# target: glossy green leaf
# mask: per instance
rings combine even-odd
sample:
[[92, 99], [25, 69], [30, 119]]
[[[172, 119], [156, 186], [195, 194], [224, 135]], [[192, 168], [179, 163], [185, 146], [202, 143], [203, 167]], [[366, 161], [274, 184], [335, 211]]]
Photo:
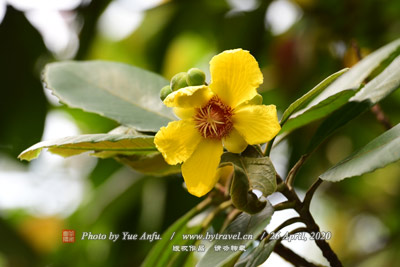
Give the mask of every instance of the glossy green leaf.
[[[190, 225], [190, 221], [207, 207], [207, 205], [199, 205], [192, 209], [172, 225], [162, 234], [161, 239], [156, 243], [148, 254], [145, 260], [142, 265], [142, 267], [155, 267], [159, 266], [162, 267], [167, 266], [167, 264], [178, 260], [182, 260], [182, 256], [176, 255], [184, 252], [177, 252], [173, 251], [173, 246], [175, 245], [179, 246], [184, 245], [188, 245], [192, 244], [197, 240], [183, 240], [183, 234], [195, 234], [199, 233], [202, 229], [199, 223], [191, 224]], [[186, 257], [187, 255], [183, 255]]]
[[[345, 97], [351, 96], [350, 91], [355, 91], [360, 88], [362, 83], [375, 69], [379, 67], [381, 63], [391, 56], [400, 46], [400, 38], [370, 54], [333, 82], [303, 108], [290, 116], [286, 123], [282, 128], [281, 133], [291, 131], [308, 123], [326, 116], [338, 109], [350, 99]], [[319, 110], [322, 106], [322, 110]]]
[[235, 266], [236, 267], [256, 267], [264, 263], [268, 258], [274, 249], [277, 240], [273, 240], [267, 243], [266, 244], [266, 239], [263, 239], [257, 247], [252, 250], [249, 254], [238, 262]]
[[58, 97], [60, 101], [73, 108], [79, 108], [89, 112], [93, 112], [114, 120], [125, 125], [131, 126], [141, 131], [151, 131], [156, 132], [161, 126], [165, 126], [170, 121], [175, 119], [171, 110], [165, 107], [159, 98], [159, 90], [169, 82], [157, 74], [142, 69], [124, 64], [104, 61], [97, 61], [75, 62], [71, 61], [69, 62], [60, 62], [48, 64], [45, 69], [43, 75], [43, 80], [47, 88], [51, 89], [53, 94]]
[[330, 115], [319, 127], [312, 139], [307, 150], [310, 152], [316, 148], [324, 140], [335, 131], [370, 108], [378, 102], [400, 87], [400, 56], [398, 56], [390, 65], [377, 76], [363, 87], [356, 95], [351, 98], [348, 103]]
[[296, 117], [289, 119], [283, 126], [280, 133], [292, 131], [298, 128], [328, 115], [347, 103], [350, 98], [355, 94], [355, 90], [345, 90], [331, 96], [312, 107], [305, 112]]
[[[303, 113], [307, 110], [316, 105], [327, 98], [345, 90], [351, 89], [355, 90], [359, 88], [363, 81], [387, 58], [395, 51], [400, 47], [400, 39], [397, 39], [372, 53], [363, 59], [354, 66], [347, 72], [340, 77], [323, 91], [323, 92], [314, 99], [302, 110], [298, 112], [299, 114]], [[293, 115], [297, 116], [296, 114]]]
[[348, 157], [331, 168], [320, 176], [321, 180], [336, 182], [350, 177], [357, 176], [370, 172], [383, 167], [400, 159], [400, 123], [395, 126], [381, 135]]
[[339, 71], [329, 76], [322, 81], [312, 89], [294, 102], [286, 109], [282, 116], [281, 120], [281, 125], [285, 123], [286, 121], [290, 116], [292, 114], [305, 106], [310, 101], [325, 89], [334, 81], [343, 74], [349, 70], [350, 69], [346, 68], [344, 69]]
[[89, 134], [87, 135], [82, 135], [70, 137], [49, 141], [44, 141], [34, 145], [22, 152], [19, 156], [20, 159], [29, 161], [38, 157], [43, 148], [47, 148], [52, 153], [66, 157], [75, 155], [89, 151], [107, 151], [129, 153], [157, 152], [155, 147], [152, 136], [140, 135], [109, 134]]
[[[231, 246], [239, 247], [242, 246], [248, 247], [262, 232], [268, 224], [273, 213], [273, 208], [269, 202], [261, 212], [254, 215], [250, 215], [245, 213], [240, 214], [226, 229], [222, 234], [233, 236], [239, 233], [243, 238], [243, 235], [250, 235], [253, 237], [248, 239], [224, 240], [223, 239], [215, 240], [197, 265], [197, 267], [207, 267], [211, 266], [215, 267], [222, 266], [233, 266], [236, 261], [243, 252], [239, 250], [235, 251], [231, 249]], [[225, 252], [222, 248], [225, 246], [229, 246], [229, 250]], [[217, 252], [214, 248], [220, 246], [221, 250]]]
[[269, 157], [256, 158], [242, 157], [237, 154], [229, 153], [224, 153], [221, 159], [221, 167], [229, 164], [234, 167], [232, 182], [230, 190], [232, 201], [236, 208], [252, 214], [259, 212], [265, 207], [266, 202], [259, 200], [257, 196], [252, 190], [258, 190], [266, 197], [276, 191], [276, 172], [271, 161], [270, 161]]
[[400, 87], [400, 55], [397, 58], [393, 60], [391, 64], [376, 77], [365, 85], [355, 96], [350, 99], [350, 101], [360, 102], [368, 100], [372, 105], [380, 101], [394, 91]]

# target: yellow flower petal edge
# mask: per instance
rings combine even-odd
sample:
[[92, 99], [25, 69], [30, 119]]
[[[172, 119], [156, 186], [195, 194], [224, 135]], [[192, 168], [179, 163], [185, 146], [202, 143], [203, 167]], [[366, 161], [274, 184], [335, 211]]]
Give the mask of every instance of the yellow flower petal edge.
[[249, 105], [238, 108], [233, 116], [234, 123], [234, 127], [244, 138], [248, 144], [259, 144], [264, 143], [269, 141], [277, 135], [281, 128], [277, 116], [276, 105]]
[[241, 103], [251, 99], [258, 94], [256, 90], [263, 81], [263, 76], [256, 60], [248, 51], [239, 49], [225, 51], [216, 56], [214, 56], [210, 62], [211, 81], [210, 88], [226, 104], [234, 108]]
[[229, 135], [224, 139], [223, 140], [224, 147], [230, 152], [235, 153], [239, 153], [243, 152], [246, 148], [248, 144], [247, 143], [245, 140], [236, 129], [233, 129]]
[[221, 156], [223, 152], [223, 148], [221, 142], [217, 140], [206, 139], [202, 139], [197, 148], [190, 158], [184, 162], [181, 168], [182, 172], [188, 191], [195, 196], [200, 197], [204, 195], [210, 191], [215, 185], [219, 178], [217, 174], [217, 169], [219, 165]]
[[166, 99], [164, 100], [164, 104], [168, 107], [191, 108], [204, 106], [213, 95], [211, 91], [208, 86], [202, 85], [204, 86], [191, 86], [180, 89], [168, 95]]
[[193, 121], [189, 120], [182, 120], [180, 121], [174, 121], [169, 123], [167, 127], [162, 127], [155, 137], [154, 142], [157, 148], [162, 154], [164, 158], [168, 164], [173, 165], [181, 163], [189, 158], [192, 154], [201, 140], [201, 137], [199, 133], [195, 128]]

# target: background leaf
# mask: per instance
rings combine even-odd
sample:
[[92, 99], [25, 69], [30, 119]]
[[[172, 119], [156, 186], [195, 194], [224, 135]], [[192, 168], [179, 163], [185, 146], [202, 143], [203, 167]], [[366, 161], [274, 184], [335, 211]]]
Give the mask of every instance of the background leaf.
[[[304, 125], [328, 115], [342, 106], [351, 98], [351, 91], [357, 90], [361, 85], [361, 83], [377, 68], [381, 66], [379, 65], [393, 54], [400, 46], [400, 38], [372, 53], [359, 62], [348, 71], [342, 75], [327, 87], [304, 108], [291, 115], [286, 124], [282, 128], [281, 133], [291, 131]], [[363, 95], [367, 94], [371, 94], [371, 88], [375, 88], [376, 85], [381, 84], [381, 85], [385, 84], [385, 80], [377, 80], [375, 77], [375, 81], [371, 86]], [[385, 72], [384, 77], [390, 77], [389, 73], [394, 75], [395, 71], [391, 70]], [[399, 63], [393, 62], [388, 68], [394, 65]], [[361, 91], [365, 92], [365, 88]]]
[[[141, 267], [148, 267], [165, 266], [169, 263], [173, 263], [172, 260], [175, 257], [180, 257], [184, 256], [186, 257], [188, 253], [178, 252], [174, 252], [172, 248], [175, 245], [186, 245], [193, 244], [196, 240], [182, 240], [182, 234], [195, 234], [201, 232], [202, 228], [198, 223], [189, 225], [189, 222], [197, 215], [205, 209], [208, 205], [198, 205], [192, 209], [183, 216], [172, 225], [162, 234], [161, 239], [151, 249]], [[185, 254], [183, 255], [175, 255], [177, 254]]]
[[400, 124], [397, 125], [383, 134], [373, 140], [365, 146], [348, 157], [331, 168], [320, 176], [321, 180], [336, 182], [344, 179], [350, 177], [362, 175], [362, 174], [374, 171], [400, 159]]
[[398, 56], [390, 65], [377, 76], [363, 87], [356, 95], [350, 98], [349, 102], [330, 116], [320, 125], [312, 139], [307, 150], [308, 153], [315, 149], [324, 140], [335, 131], [370, 108], [377, 103], [386, 97], [395, 90], [400, 87], [400, 56]]
[[165, 107], [159, 98], [159, 92], [162, 87], [169, 83], [169, 82], [157, 74], [135, 67], [120, 63], [102, 61], [70, 62], [61, 62], [48, 64], [43, 74], [43, 80], [47, 87], [64, 103], [71, 107], [80, 108], [86, 111], [96, 113], [119, 122], [119, 123], [133, 127], [140, 131], [151, 131], [156, 132], [162, 126], [166, 126], [169, 121], [174, 120], [173, 114], [171, 110]]
[[308, 103], [334, 81], [343, 74], [349, 70], [350, 69], [346, 68], [344, 69], [339, 71], [329, 76], [322, 81], [312, 89], [305, 94], [294, 102], [287, 108], [282, 116], [281, 121], [281, 125], [285, 123], [286, 121], [290, 116], [292, 114], [303, 107]]
[[140, 135], [106, 134], [92, 134], [88, 135], [83, 135], [63, 138], [51, 141], [44, 141], [36, 144], [22, 152], [19, 156], [20, 159], [29, 161], [38, 157], [43, 148], [48, 148], [50, 152], [66, 157], [75, 155], [89, 151], [107, 151], [128, 153], [149, 152], [156, 152], [157, 150], [155, 147], [152, 136]]
[[230, 190], [232, 201], [236, 208], [252, 214], [259, 212], [265, 207], [266, 202], [259, 200], [256, 194], [254, 194], [252, 190], [260, 190], [265, 198], [266, 197], [276, 191], [276, 173], [272, 163], [268, 157], [256, 158], [244, 157], [231, 153], [224, 153], [221, 159], [221, 166], [228, 164], [232, 164], [234, 168], [232, 182]]
[[[344, 90], [353, 89], [353, 90], [358, 89], [363, 81], [387, 58], [395, 51], [400, 47], [400, 39], [397, 39], [372, 53], [363, 59], [354, 66], [346, 73], [339, 78], [333, 83], [329, 86], [319, 95], [307, 105], [307, 107], [297, 113], [299, 114], [303, 113], [307, 110], [324, 100], [331, 96], [336, 94]], [[293, 116], [297, 116], [296, 114]]]
[[196, 267], [223, 266], [233, 266], [237, 259], [242, 253], [242, 251], [234, 251], [230, 250], [226, 251], [215, 251], [214, 246], [238, 246], [243, 245], [247, 247], [257, 238], [268, 224], [273, 213], [273, 207], [268, 203], [264, 209], [259, 214], [251, 215], [244, 213], [240, 214], [226, 229], [222, 234], [227, 235], [232, 235], [240, 233], [242, 237], [245, 234], [253, 236], [253, 239], [249, 240], [242, 239], [238, 240], [215, 240], [205, 254]]
[[355, 90], [344, 90], [327, 98], [298, 116], [290, 119], [284, 124], [281, 130], [281, 133], [286, 132], [292, 131], [298, 128], [316, 120], [324, 117], [328, 115], [342, 106], [347, 103], [348, 100], [355, 94]]

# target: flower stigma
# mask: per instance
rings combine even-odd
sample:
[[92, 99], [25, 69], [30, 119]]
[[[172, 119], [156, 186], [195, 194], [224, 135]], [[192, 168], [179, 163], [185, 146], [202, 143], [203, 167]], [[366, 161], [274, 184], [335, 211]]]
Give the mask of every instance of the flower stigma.
[[217, 96], [213, 96], [205, 106], [196, 109], [196, 113], [193, 117], [197, 128], [201, 135], [205, 138], [212, 139], [216, 139], [220, 140], [229, 134], [233, 127], [232, 117], [233, 113], [233, 109], [229, 106], [225, 105]]

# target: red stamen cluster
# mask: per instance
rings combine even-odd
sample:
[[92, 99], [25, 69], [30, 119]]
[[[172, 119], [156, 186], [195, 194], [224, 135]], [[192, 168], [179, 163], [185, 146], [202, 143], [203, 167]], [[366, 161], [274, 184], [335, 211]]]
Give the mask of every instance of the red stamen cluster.
[[233, 126], [232, 117], [233, 113], [233, 109], [225, 104], [216, 96], [213, 96], [206, 105], [202, 107], [197, 109], [194, 118], [195, 124], [196, 122], [196, 127], [204, 138], [217, 139], [221, 139], [229, 134]]

